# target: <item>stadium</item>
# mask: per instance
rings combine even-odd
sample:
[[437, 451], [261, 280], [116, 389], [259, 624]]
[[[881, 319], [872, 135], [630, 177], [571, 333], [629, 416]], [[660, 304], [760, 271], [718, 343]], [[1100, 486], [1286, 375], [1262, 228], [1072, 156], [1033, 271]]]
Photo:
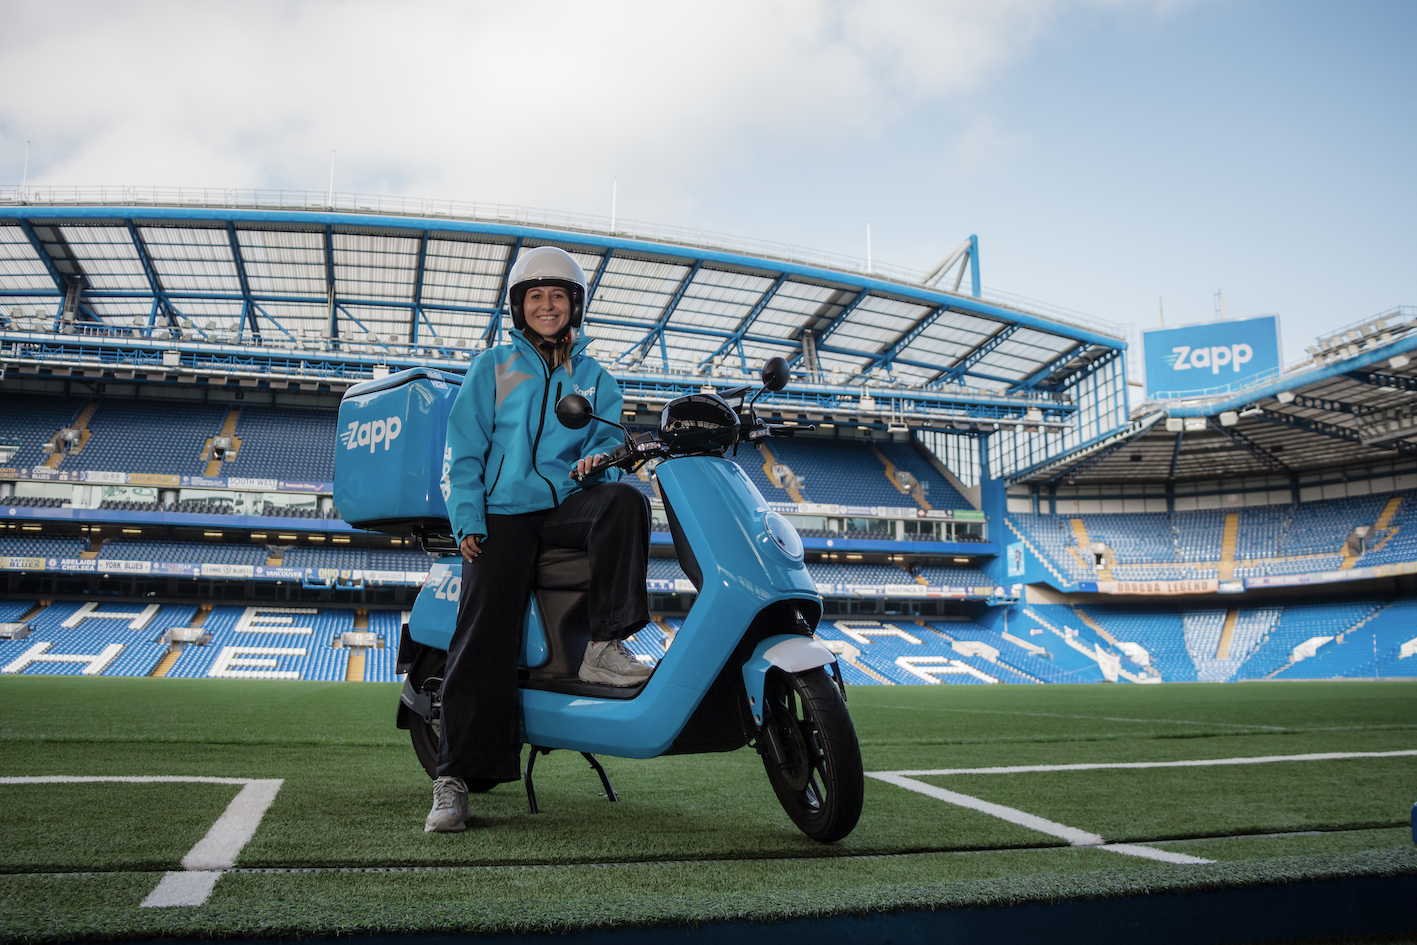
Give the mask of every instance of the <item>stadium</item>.
[[[504, 206], [296, 192], [18, 188], [0, 192], [0, 661], [6, 737], [39, 753], [6, 752], [7, 791], [53, 778], [149, 778], [118, 810], [136, 853], [16, 826], [4, 867], [18, 910], [4, 933], [29, 942], [49, 915], [60, 939], [78, 934], [194, 937], [199, 927], [236, 937], [433, 931], [520, 932], [876, 915], [875, 936], [942, 909], [963, 935], [975, 921], [1028, 923], [1015, 910], [1047, 901], [1079, 921], [1120, 921], [1139, 900], [1183, 916], [1205, 895], [1224, 941], [1255, 908], [1295, 916], [1277, 938], [1387, 930], [1330, 907], [1338, 896], [1379, 924], [1411, 887], [1412, 681], [1417, 675], [1417, 308], [1347, 313], [1299, 359], [1228, 381], [1217, 367], [1187, 391], [1162, 390], [1132, 328], [982, 287], [979, 242], [970, 236], [928, 273], [882, 270], [793, 247]], [[787, 359], [793, 383], [756, 402], [761, 417], [800, 432], [729, 456], [798, 534], [824, 609], [815, 634], [836, 655], [867, 761], [867, 813], [854, 837], [825, 854], [793, 836], [768, 796], [736, 796], [727, 784], [764, 782], [748, 752], [607, 765], [630, 804], [597, 803], [580, 766], [553, 755], [538, 780], [557, 840], [531, 837], [515, 789], [489, 794], [490, 839], [470, 853], [405, 835], [382, 846], [349, 835], [323, 849], [318, 805], [297, 784], [307, 750], [340, 770], [360, 766], [360, 744], [379, 757], [338, 796], [396, 834], [427, 791], [404, 734], [395, 728], [401, 632], [442, 548], [426, 534], [384, 535], [348, 525], [334, 501], [339, 401], [350, 387], [418, 367], [459, 375], [508, 332], [507, 272], [522, 252], [546, 244], [567, 250], [586, 271], [590, 351], [620, 382], [629, 429], [654, 429], [671, 398], [754, 384], [765, 359]], [[200, 839], [231, 797], [275, 780], [268, 819], [214, 867], [206, 898], [189, 910], [136, 908]], [[629, 644], [647, 662], [667, 653], [701, 590], [679, 561], [652, 467], [631, 478], [655, 510], [648, 584], [654, 618]], [[442, 870], [481, 906], [471, 912], [426, 903], [401, 911], [422, 870]], [[604, 840], [593, 818], [627, 819], [636, 802], [654, 837], [644, 850]], [[559, 893], [534, 909], [515, 868], [564, 869]], [[100, 889], [92, 913], [49, 913], [77, 881]], [[611, 867], [628, 892], [602, 912], [586, 896]], [[88, 755], [99, 705], [126, 734]], [[730, 828], [746, 811], [773, 828], [747, 840]], [[683, 809], [683, 782], [724, 784]], [[184, 734], [202, 718], [214, 723], [190, 758]], [[271, 905], [277, 890], [303, 903], [293, 915]], [[14, 801], [44, 824], [39, 793]], [[959, 879], [963, 852], [977, 854], [978, 873]], [[1190, 781], [1153, 772], [1195, 765]], [[174, 759], [143, 760], [167, 742]]]

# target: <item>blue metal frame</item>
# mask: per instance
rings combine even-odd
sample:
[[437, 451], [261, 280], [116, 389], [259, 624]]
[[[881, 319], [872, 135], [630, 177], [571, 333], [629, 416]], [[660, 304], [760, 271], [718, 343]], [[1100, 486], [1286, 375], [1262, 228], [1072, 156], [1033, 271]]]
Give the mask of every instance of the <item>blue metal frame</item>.
[[1045, 366], [1012, 386], [1016, 389], [1032, 389], [1042, 381], [1063, 368], [1070, 361], [1077, 357], [1091, 346], [1085, 343], [1076, 345], [1058, 357], [1054, 359]]
[[250, 329], [253, 337], [259, 342], [261, 338], [259, 324], [256, 315], [257, 306], [253, 301], [234, 223], [228, 220], [226, 226], [230, 246], [243, 298], [243, 323], [249, 319]]
[[894, 343], [888, 346], [886, 350], [877, 355], [860, 371], [863, 376], [875, 367], [885, 365], [887, 369], [901, 351], [927, 330], [931, 326], [948, 310], [948, 306], [940, 305], [920, 320]]
[[[166, 313], [169, 326], [177, 326], [176, 317], [185, 317], [169, 300], [154, 268], [145, 245], [132, 220], [128, 218], [125, 222], [126, 228], [143, 268], [154, 298], [160, 301], [161, 307]], [[207, 333], [194, 323], [193, 328], [205, 338]], [[151, 333], [152, 321], [150, 316], [148, 332]]]
[[337, 339], [339, 335], [338, 317], [339, 309], [337, 302], [334, 264], [333, 257], [333, 236], [331, 223], [326, 223], [324, 228], [326, 277], [328, 298], [326, 300], [329, 321], [328, 332], [330, 339]]
[[1128, 446], [1144, 435], [1150, 432], [1152, 426], [1147, 426], [1089, 456], [1081, 462], [1071, 466], [1067, 466], [1056, 474], [1042, 481], [1043, 484], [1051, 484], [1072, 479], [1087, 469], [1097, 464]]
[[1177, 436], [1173, 451], [1173, 454], [1168, 475], [1168, 480], [1174, 480], [1181, 450], [1184, 433], [1183, 429], [1177, 432]]
[[39, 258], [55, 283], [59, 301], [54, 314], [53, 325], [54, 330], [58, 330], [64, 302], [68, 287], [67, 279], [58, 270], [42, 241], [35, 232], [32, 225], [28, 219], [22, 217], [18, 221], [21, 228]]
[[668, 371], [667, 347], [664, 338], [664, 330], [683, 298], [688, 288], [702, 267], [704, 260], [696, 260], [681, 281], [655, 324], [643, 338], [630, 346], [616, 358], [614, 363], [618, 364], [638, 348], [638, 359], [643, 360], [656, 337], [660, 345], [663, 369]]
[[[818, 350], [823, 350], [823, 344], [845, 321], [865, 299], [869, 297], [872, 289], [868, 286], [860, 289], [856, 296], [833, 318], [831, 322], [816, 334], [816, 345]], [[856, 352], [856, 356], [860, 357], [860, 352]]]
[[507, 295], [511, 270], [515, 265], [519, 257], [523, 241], [522, 237], [518, 236], [512, 245], [500, 284], [495, 306], [489, 318], [488, 325], [484, 328], [482, 339], [484, 346], [491, 346], [496, 343], [501, 331], [502, 314], [504, 310], [508, 310]]
[[[427, 246], [429, 239], [429, 232], [425, 229], [421, 235], [418, 262], [416, 269], [413, 297], [413, 308], [410, 319], [409, 334], [410, 344], [418, 344], [419, 323], [422, 319], [421, 298], [426, 261]], [[437, 337], [430, 324], [429, 329]]]
[[747, 369], [746, 360], [743, 356], [742, 341], [749, 329], [765, 309], [788, 278], [788, 274], [782, 273], [776, 279], [762, 295], [752, 308], [719, 348], [699, 362], [700, 367], [709, 363], [716, 357], [736, 346], [743, 364], [743, 369]]
[[1061, 464], [1066, 464], [1075, 459], [1087, 459], [1078, 455], [1119, 435], [1124, 436], [1124, 444], [1128, 443], [1152, 429], [1163, 414], [1159, 411], [1137, 422], [1141, 425], [1139, 429], [1128, 433], [1115, 428], [1092, 438], [1080, 444], [1064, 455], [1054, 455], [1017, 472], [1000, 477], [1006, 484], [1014, 484], [1028, 480], [1038, 474]]
[[937, 384], [956, 382], [963, 376], [972, 374], [971, 368], [995, 350], [1022, 327], [1016, 324], [1010, 324], [1005, 326], [955, 365], [947, 369], [932, 383]]
[[590, 309], [594, 298], [598, 290], [601, 281], [611, 261], [615, 257], [613, 248], [607, 248], [604, 253], [593, 277], [587, 289], [584, 304], [584, 317], [590, 322]]
[[[434, 228], [426, 218], [317, 211], [270, 211], [217, 208], [158, 207], [130, 208], [98, 207], [14, 206], [0, 208], [0, 219], [23, 219], [39, 216], [47, 219], [130, 218], [179, 221], [196, 219], [248, 223], [298, 224], [322, 223], [328, 230], [335, 224], [354, 227], [425, 229], [574, 243], [578, 245], [644, 253], [647, 241], [598, 234], [512, 224], [499, 224], [440, 219]], [[1059, 336], [1125, 350], [1125, 341], [1035, 315], [995, 306], [976, 298], [954, 295], [943, 291], [797, 263], [773, 261], [774, 271], [800, 276], [813, 281], [874, 292], [937, 306], [944, 303], [958, 310], [1003, 322], [1014, 322]], [[765, 260], [741, 254], [666, 243], [652, 243], [655, 255], [761, 270]], [[327, 238], [327, 250], [333, 245]]]

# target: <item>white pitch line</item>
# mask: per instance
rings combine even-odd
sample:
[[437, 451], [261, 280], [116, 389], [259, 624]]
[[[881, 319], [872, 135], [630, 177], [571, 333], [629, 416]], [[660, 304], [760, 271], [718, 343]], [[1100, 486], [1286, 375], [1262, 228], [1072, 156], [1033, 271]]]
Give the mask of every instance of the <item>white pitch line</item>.
[[1417, 756], [1417, 750], [1399, 750], [1384, 752], [1339, 752], [1292, 755], [1156, 762], [1130, 762], [1096, 763], [918, 770], [904, 770], [878, 773], [909, 777], [972, 774], [1038, 773], [1110, 769], [1137, 769], [1216, 766], [1372, 758]]
[[1207, 864], [1213, 861], [1136, 844], [1108, 844], [1103, 837], [1013, 808], [997, 804], [914, 780], [899, 773], [867, 773], [871, 777], [959, 806], [975, 810], [1048, 835], [1058, 837], [1077, 847], [1094, 847], [1116, 853], [1172, 863], [1189, 864]]
[[1296, 755], [1155, 762], [1090, 763], [872, 772], [867, 772], [868, 776], [953, 804], [985, 813], [1030, 829], [1066, 840], [1073, 846], [1091, 846], [1117, 853], [1174, 863], [1205, 864], [1213, 861], [1170, 852], [1139, 844], [1109, 844], [1102, 837], [1015, 809], [937, 787], [914, 779], [923, 776], [942, 776], [968, 774], [1005, 774], [1061, 772], [1086, 770], [1174, 768], [1413, 756], [1417, 756], [1417, 749], [1383, 752], [1337, 752]]
[[0, 777], [0, 785], [11, 784], [120, 783], [204, 783], [238, 785], [242, 788], [207, 833], [180, 862], [184, 870], [167, 872], [152, 893], [141, 903], [141, 907], [201, 906], [206, 902], [224, 871], [231, 869], [245, 844], [250, 840], [283, 784], [283, 779], [256, 779], [168, 776], [36, 776], [32, 777]]

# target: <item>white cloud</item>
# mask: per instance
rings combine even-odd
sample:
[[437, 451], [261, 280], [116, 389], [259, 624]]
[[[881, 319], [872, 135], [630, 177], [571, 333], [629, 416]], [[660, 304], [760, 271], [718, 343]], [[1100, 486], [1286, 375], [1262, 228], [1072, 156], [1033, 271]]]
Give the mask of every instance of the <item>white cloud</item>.
[[[8, 168], [26, 139], [34, 141], [31, 183], [175, 185], [325, 189], [331, 148], [338, 150], [336, 189], [506, 202], [604, 213], [612, 174], [631, 182], [621, 213], [671, 221], [688, 218], [705, 179], [758, 153], [790, 148], [809, 157], [851, 136], [880, 135], [912, 110], [943, 103], [962, 105], [990, 76], [1024, 52], [1058, 15], [1058, 4], [1018, 0], [991, 3], [900, 0], [825, 3], [774, 0], [736, 3], [447, 3], [46, 4], [9, 7], [0, 50], [10, 81], [0, 106], [0, 142]], [[982, 117], [960, 118], [966, 156], [1011, 140]]]

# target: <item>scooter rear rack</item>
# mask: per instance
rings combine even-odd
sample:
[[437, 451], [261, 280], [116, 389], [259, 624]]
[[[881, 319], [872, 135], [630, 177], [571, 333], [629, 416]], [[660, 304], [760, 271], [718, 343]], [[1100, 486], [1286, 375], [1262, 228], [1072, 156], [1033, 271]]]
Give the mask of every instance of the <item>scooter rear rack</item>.
[[[531, 745], [525, 768], [525, 781], [530, 813], [535, 814], [540, 813], [535, 793], [533, 781], [533, 770], [537, 754], [546, 755], [555, 749]], [[611, 784], [607, 774], [601, 763], [589, 752], [580, 752], [581, 755], [597, 773], [604, 788], [607, 799], [611, 802], [618, 802], [618, 797]]]

